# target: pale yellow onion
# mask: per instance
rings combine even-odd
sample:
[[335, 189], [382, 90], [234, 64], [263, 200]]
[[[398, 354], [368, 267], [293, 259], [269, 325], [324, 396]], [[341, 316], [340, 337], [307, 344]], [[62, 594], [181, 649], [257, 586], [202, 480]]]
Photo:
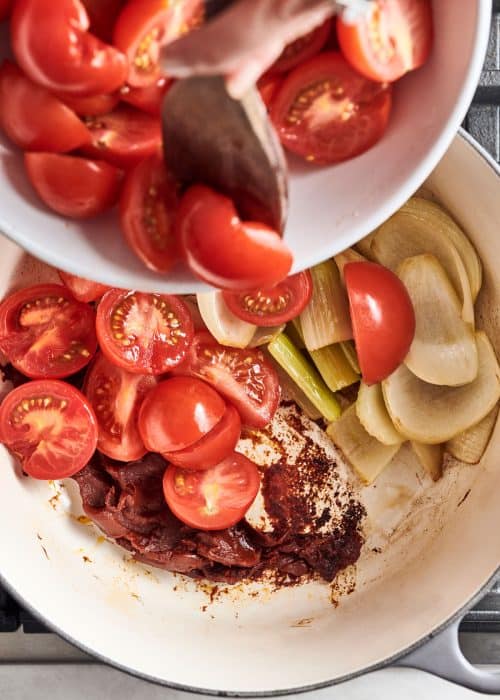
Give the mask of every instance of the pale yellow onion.
[[497, 404], [480, 422], [463, 432], [457, 435], [447, 442], [445, 446], [447, 452], [460, 461], [470, 464], [475, 464], [479, 463], [487, 447], [496, 424], [499, 408]]
[[374, 260], [371, 250], [371, 246], [376, 233], [376, 230], [366, 236], [358, 242], [355, 246], [355, 250], [361, 254], [366, 258], [370, 260]]
[[442, 444], [427, 444], [411, 441], [411, 446], [421, 464], [432, 479], [436, 482], [442, 475], [444, 449]]
[[445, 442], [479, 422], [495, 405], [500, 397], [500, 371], [494, 350], [485, 333], [477, 332], [476, 339], [479, 362], [478, 374], [474, 382], [458, 387], [447, 387], [430, 384], [419, 379], [403, 364], [382, 382], [383, 395], [390, 416], [397, 430], [409, 439], [430, 444], [437, 444]]
[[257, 327], [238, 318], [230, 311], [224, 301], [222, 292], [216, 291], [211, 291], [197, 294], [197, 301], [200, 314], [209, 331], [220, 344], [234, 347], [243, 348], [248, 346], [254, 336]]
[[266, 345], [279, 335], [279, 334], [285, 330], [287, 324], [282, 324], [278, 326], [268, 327], [257, 327], [248, 347], [258, 347], [262, 345]]
[[367, 432], [384, 444], [389, 445], [397, 445], [402, 443], [405, 439], [395, 428], [385, 406], [381, 385], [380, 384], [368, 385], [361, 381], [355, 406], [357, 415], [359, 420]]

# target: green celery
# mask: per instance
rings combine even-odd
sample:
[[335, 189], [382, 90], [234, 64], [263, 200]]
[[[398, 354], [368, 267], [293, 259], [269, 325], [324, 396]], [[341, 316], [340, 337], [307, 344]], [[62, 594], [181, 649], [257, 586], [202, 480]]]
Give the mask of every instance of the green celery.
[[353, 369], [342, 349], [341, 344], [335, 344], [310, 352], [311, 357], [327, 386], [334, 392], [351, 385], [359, 381], [359, 376]]

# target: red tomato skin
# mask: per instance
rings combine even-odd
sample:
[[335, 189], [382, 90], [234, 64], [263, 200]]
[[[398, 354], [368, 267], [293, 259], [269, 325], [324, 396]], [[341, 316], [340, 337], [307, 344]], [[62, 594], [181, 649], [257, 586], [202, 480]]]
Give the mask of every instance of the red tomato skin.
[[112, 43], [112, 38], [113, 30], [116, 19], [126, 0], [82, 0], [88, 15], [90, 23], [90, 31], [100, 39], [105, 42]]
[[1, 22], [7, 19], [10, 15], [13, 3], [13, 0], [0, 0], [0, 22]]
[[126, 85], [120, 90], [120, 97], [122, 101], [135, 107], [154, 117], [160, 117], [164, 97], [172, 84], [173, 81], [162, 75], [154, 84], [139, 88]]
[[307, 34], [288, 45], [274, 64], [270, 68], [270, 73], [282, 73], [287, 72], [303, 62], [319, 53], [326, 43], [330, 35], [332, 22], [329, 18], [324, 23]]
[[88, 32], [89, 20], [83, 4], [78, 0], [16, 0], [11, 17], [11, 37], [14, 54], [21, 68], [33, 81], [54, 92], [61, 92], [82, 96], [95, 95], [114, 91], [124, 84], [127, 72], [127, 61], [125, 56], [115, 48], [102, 42]]
[[63, 217], [81, 219], [93, 217], [112, 207], [117, 201], [121, 183], [121, 171], [105, 162], [58, 154], [27, 152], [24, 157], [27, 173], [31, 183], [39, 196], [48, 207]]
[[224, 414], [218, 423], [205, 435], [192, 445], [180, 450], [166, 453], [162, 455], [168, 462], [188, 470], [204, 470], [215, 466], [228, 457], [234, 451], [241, 434], [241, 419], [236, 409], [232, 406], [228, 405]]
[[111, 288], [108, 286], [82, 278], [60, 270], [57, 271], [64, 285], [68, 288], [75, 299], [81, 302], [87, 303], [97, 301]]
[[257, 87], [260, 93], [262, 99], [267, 109], [269, 109], [272, 103], [272, 101], [283, 80], [281, 76], [267, 72], [257, 81]]
[[344, 268], [344, 277], [348, 294], [355, 343], [363, 379], [367, 384], [375, 384], [389, 376], [405, 359], [415, 334], [415, 314], [409, 294], [400, 279], [390, 270], [376, 263], [362, 261], [349, 263]]
[[7, 135], [16, 145], [25, 150], [61, 153], [73, 150], [82, 146], [90, 141], [90, 133], [72, 110], [45, 89], [40, 87], [24, 76], [18, 67], [6, 60], [0, 68], [0, 104], [2, 108], [0, 115], [0, 125]]
[[77, 114], [82, 117], [102, 116], [112, 112], [118, 104], [120, 100], [117, 92], [110, 94], [104, 94], [85, 97], [77, 97], [70, 95], [59, 95], [58, 98]]

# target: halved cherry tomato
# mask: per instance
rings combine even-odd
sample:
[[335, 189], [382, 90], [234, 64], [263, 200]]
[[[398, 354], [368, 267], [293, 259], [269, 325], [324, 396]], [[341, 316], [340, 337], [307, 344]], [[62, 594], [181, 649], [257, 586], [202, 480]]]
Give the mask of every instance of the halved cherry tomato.
[[255, 464], [239, 453], [235, 452], [215, 467], [202, 471], [191, 471], [172, 465], [166, 470], [163, 480], [163, 487], [165, 499], [171, 511], [184, 523], [195, 528], [205, 530], [220, 530], [233, 526], [243, 518], [256, 497], [260, 486], [260, 476]]
[[62, 378], [72, 375], [87, 365], [96, 351], [95, 314], [91, 307], [75, 300], [69, 291], [63, 285], [45, 284], [23, 289], [8, 296], [0, 305], [0, 349], [20, 372], [32, 378]]
[[191, 344], [194, 332], [193, 325], [188, 308], [179, 297], [174, 296], [114, 289], [106, 293], [98, 306], [96, 326], [97, 334], [102, 351], [112, 362], [134, 373], [159, 375], [167, 372], [182, 362]]
[[127, 70], [127, 61], [125, 56], [115, 48], [102, 42], [87, 31], [89, 27], [89, 19], [83, 4], [78, 0], [16, 0], [11, 17], [11, 33], [12, 47], [17, 61], [23, 70], [32, 80], [52, 91], [81, 95], [94, 95], [112, 92], [120, 87], [125, 81]]
[[69, 95], [59, 95], [59, 99], [77, 114], [83, 117], [99, 116], [108, 114], [113, 111], [120, 101], [119, 94], [120, 93], [116, 92], [111, 94], [104, 94], [86, 97], [80, 97]]
[[344, 267], [344, 277], [348, 295], [355, 343], [363, 380], [368, 384], [375, 384], [390, 375], [404, 360], [412, 343], [415, 331], [415, 314], [409, 294], [400, 279], [390, 270], [378, 264], [364, 261], [349, 263]]
[[210, 384], [223, 396], [237, 408], [243, 423], [249, 426], [259, 428], [265, 427], [272, 419], [277, 409], [280, 398], [280, 387], [277, 372], [258, 349], [239, 349], [221, 345], [207, 332], [200, 331], [196, 334], [192, 343], [185, 361], [174, 373], [199, 377]]
[[82, 0], [89, 17], [90, 25], [90, 31], [103, 41], [111, 43], [113, 31], [116, 19], [126, 0]]
[[382, 137], [388, 122], [391, 106], [391, 92], [388, 86], [372, 82], [355, 72], [338, 52], [328, 52], [317, 56], [299, 66], [290, 73], [273, 99], [270, 115], [283, 145], [291, 151], [303, 156], [309, 161], [321, 163], [333, 163], [352, 158], [369, 149]]
[[120, 90], [120, 96], [123, 101], [155, 117], [160, 117], [163, 99], [173, 81], [162, 75], [154, 84], [143, 87], [133, 87], [126, 85]]
[[305, 271], [289, 277], [274, 287], [238, 293], [223, 291], [224, 300], [231, 311], [239, 318], [249, 323], [259, 326], [270, 327], [279, 325], [288, 322], [300, 314], [310, 301], [313, 287], [310, 272]]
[[158, 61], [160, 48], [196, 26], [203, 19], [203, 0], [184, 0], [180, 2], [165, 2], [165, 0], [129, 0], [118, 17], [114, 30], [114, 45], [128, 56], [129, 66], [128, 83], [135, 87], [143, 87], [153, 83], [161, 76]]
[[164, 272], [169, 270], [178, 258], [178, 250], [177, 239], [174, 232], [174, 220], [179, 204], [178, 189], [176, 184], [168, 174], [161, 156], [155, 155], [141, 162], [127, 174], [120, 199], [120, 218], [122, 231], [130, 247], [149, 269]]
[[72, 110], [56, 97], [24, 76], [20, 69], [6, 60], [0, 68], [0, 105], [2, 105], [0, 116], [0, 125], [11, 140], [18, 146], [24, 149], [35, 151], [66, 152], [82, 146], [90, 141], [90, 132]]
[[110, 288], [108, 286], [82, 278], [60, 270], [57, 271], [63, 283], [70, 291], [74, 298], [81, 302], [91, 302], [99, 300]]
[[323, 24], [287, 45], [278, 59], [271, 67], [270, 71], [280, 73], [288, 71], [319, 53], [328, 39], [330, 34], [332, 21], [328, 19]]
[[429, 56], [432, 43], [432, 10], [430, 0], [375, 0], [367, 10], [366, 15], [361, 15], [356, 23], [345, 23], [340, 17], [336, 26], [341, 49], [349, 63], [360, 73], [369, 79], [381, 82], [386, 81], [395, 81], [407, 72], [423, 65]]
[[172, 452], [183, 449], [194, 444], [212, 430], [220, 421], [226, 410], [226, 403], [217, 392], [205, 382], [192, 377], [178, 376], [162, 381], [148, 394], [142, 405], [139, 418], [139, 430], [143, 441], [149, 451], [161, 453]]
[[186, 192], [181, 200], [176, 223], [177, 234], [187, 262], [193, 272], [202, 279], [219, 288], [242, 290], [277, 284], [287, 276], [292, 264], [292, 254], [277, 233], [263, 224], [240, 221], [232, 200], [203, 185], [194, 185]]
[[157, 379], [151, 375], [133, 374], [109, 362], [103, 354], [99, 353], [91, 365], [87, 373], [84, 386], [84, 391], [94, 410], [98, 425], [98, 449], [104, 454], [113, 459], [126, 462], [140, 459], [147, 451], [138, 430], [138, 417], [140, 408], [145, 397], [157, 385]]
[[0, 0], [0, 22], [8, 18], [11, 12], [12, 7], [13, 3], [13, 0]]
[[159, 120], [137, 109], [127, 106], [121, 106], [109, 114], [95, 117], [86, 117], [85, 123], [91, 134], [91, 143], [83, 148], [83, 152], [90, 157], [104, 160], [117, 167], [128, 168], [146, 158], [161, 151], [162, 142], [161, 124]]
[[257, 81], [257, 87], [264, 103], [269, 110], [274, 96], [284, 79], [279, 75], [266, 73]]
[[25, 162], [27, 173], [32, 184], [42, 201], [50, 208], [61, 215], [70, 218], [87, 218], [95, 216], [114, 205], [118, 197], [121, 180], [121, 171], [105, 162], [64, 155], [45, 153], [25, 153]]
[[86, 398], [75, 388], [67, 383], [54, 380], [32, 381], [15, 389], [7, 395], [0, 407], [0, 441], [20, 460], [23, 470], [32, 477], [43, 480], [60, 479], [70, 477], [79, 471], [86, 465], [96, 449], [97, 441], [97, 427], [95, 415]]
[[224, 460], [234, 451], [241, 434], [241, 419], [236, 409], [229, 404], [223, 416], [213, 429], [195, 443], [183, 449], [172, 452], [163, 453], [164, 458], [171, 463], [189, 470], [204, 470], [215, 466]]

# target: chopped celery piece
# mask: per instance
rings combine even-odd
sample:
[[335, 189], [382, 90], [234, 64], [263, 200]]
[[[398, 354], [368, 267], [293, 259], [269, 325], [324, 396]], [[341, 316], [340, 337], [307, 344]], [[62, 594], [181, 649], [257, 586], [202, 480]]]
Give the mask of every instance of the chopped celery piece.
[[300, 325], [300, 318], [296, 318], [287, 324], [286, 331], [287, 334], [296, 347], [301, 350], [305, 350], [305, 345], [303, 340], [302, 331]]
[[285, 330], [286, 326], [282, 324], [278, 326], [268, 327], [258, 327], [255, 332], [248, 346], [251, 348], [266, 345], [274, 339], [278, 335]]
[[345, 341], [340, 343], [340, 347], [341, 346], [344, 353], [352, 368], [357, 374], [361, 374], [361, 372], [354, 343], [351, 341]]
[[337, 391], [343, 388], [351, 385], [359, 381], [359, 376], [352, 368], [339, 343], [316, 350], [310, 352], [311, 358], [319, 371], [327, 386], [333, 391]]
[[317, 420], [321, 418], [322, 414], [282, 367], [271, 358], [270, 359], [277, 372], [282, 392], [282, 397], [286, 400], [294, 401], [300, 408], [306, 416], [312, 420]]
[[340, 406], [335, 396], [328, 388], [317, 371], [300, 351], [296, 347], [285, 333], [282, 333], [268, 345], [268, 351], [299, 387], [327, 421], [335, 421], [340, 415], [341, 411]]
[[352, 338], [352, 332], [347, 295], [341, 281], [339, 270], [333, 260], [328, 260], [310, 269], [313, 282], [313, 291], [311, 301], [300, 316], [302, 333], [306, 347], [309, 351], [318, 349], [338, 342], [347, 340]]

